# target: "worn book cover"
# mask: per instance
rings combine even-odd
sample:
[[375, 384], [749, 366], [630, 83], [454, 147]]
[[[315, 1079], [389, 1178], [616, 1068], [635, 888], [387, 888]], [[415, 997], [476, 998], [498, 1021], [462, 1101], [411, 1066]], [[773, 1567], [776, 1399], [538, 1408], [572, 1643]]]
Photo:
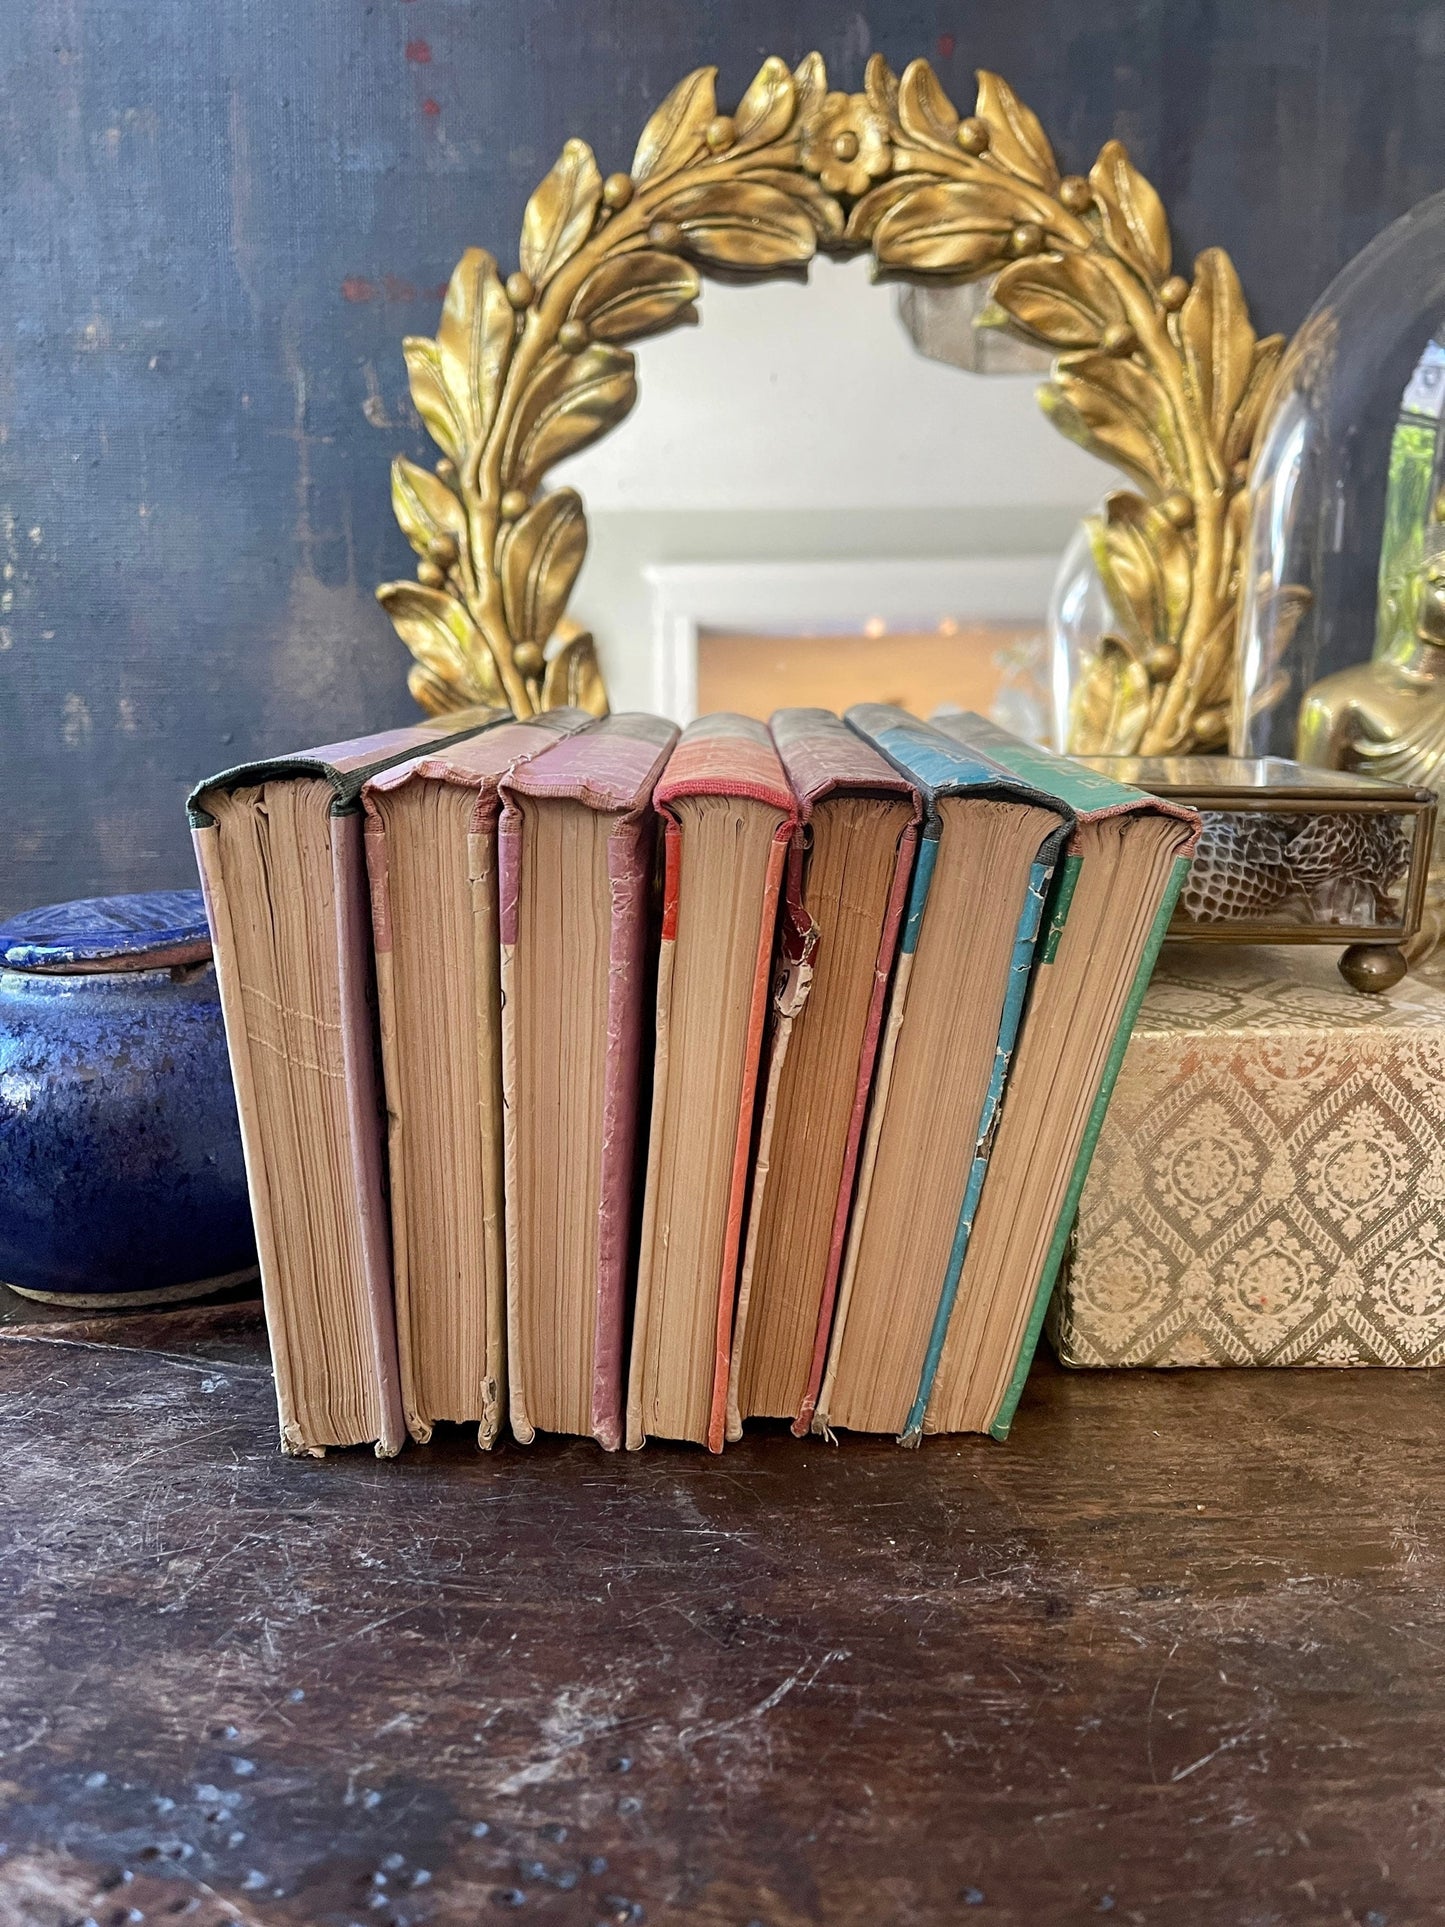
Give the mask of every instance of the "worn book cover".
[[979, 1430], [1005, 1438], [1025, 1382], [1089, 1164], [1133, 1023], [1188, 866], [1200, 820], [1191, 809], [1144, 794], [1077, 763], [1036, 749], [981, 718], [964, 714], [940, 718], [937, 726], [971, 753], [984, 754], [1056, 798], [1074, 820], [997, 1128], [992, 1156], [955, 1302], [941, 1324], [909, 1427], [932, 1432]]
[[796, 801], [765, 725], [741, 716], [719, 713], [688, 725], [653, 796], [664, 826], [664, 881], [649, 1146], [627, 1408], [627, 1446], [635, 1450], [650, 1435], [691, 1439], [719, 1452], [724, 1441], [733, 1313], [755, 1101], [780, 885], [796, 819]]
[[188, 810], [211, 930], [250, 1191], [285, 1451], [318, 1455], [329, 1446], [374, 1443], [379, 1454], [395, 1454], [404, 1439], [384, 1183], [369, 908], [359, 796], [367, 777], [422, 751], [465, 739], [501, 720], [501, 711], [475, 711], [227, 770], [196, 786]]
[[794, 709], [775, 712], [769, 727], [797, 801], [798, 817], [785, 870], [778, 959], [734, 1332], [729, 1386], [728, 1437], [736, 1438], [750, 1415], [789, 1417], [799, 1437], [807, 1433], [823, 1372], [872, 1075], [921, 819], [919, 792], [881, 754], [828, 710]]
[[510, 1407], [512, 1432], [526, 1444], [538, 1429], [589, 1434], [613, 1450], [623, 1437], [623, 1345], [631, 1245], [639, 1082], [645, 1035], [650, 898], [655, 844], [654, 787], [677, 737], [676, 726], [657, 716], [616, 713], [513, 771], [502, 783], [499, 859]]
[[508, 721], [465, 741], [392, 766], [369, 779], [363, 790], [387, 1124], [394, 1283], [403, 1407], [410, 1436], [425, 1443], [438, 1420], [474, 1424], [482, 1448], [494, 1444], [506, 1407], [497, 837], [498, 781], [593, 720], [580, 709], [557, 709], [527, 721]]
[[813, 1427], [891, 1431], [907, 1441], [917, 1438], [924, 1389], [932, 1377], [969, 1241], [1034, 954], [1044, 900], [1071, 819], [1068, 807], [992, 759], [887, 706], [863, 705], [848, 711], [848, 723], [902, 772], [923, 797], [924, 820], [873, 1096], [828, 1360]]

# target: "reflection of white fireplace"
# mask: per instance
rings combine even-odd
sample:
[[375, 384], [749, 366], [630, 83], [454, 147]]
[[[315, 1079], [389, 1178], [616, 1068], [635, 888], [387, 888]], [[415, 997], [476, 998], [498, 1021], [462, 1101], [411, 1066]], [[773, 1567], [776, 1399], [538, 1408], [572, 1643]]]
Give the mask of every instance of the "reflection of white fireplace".
[[812, 701], [836, 709], [858, 700], [897, 700], [923, 714], [942, 703], [987, 709], [1008, 726], [1042, 739], [1047, 723], [1046, 611], [1057, 562], [1053, 554], [947, 559], [875, 559], [828, 562], [741, 561], [650, 565], [643, 572], [651, 595], [650, 707], [685, 722], [701, 709], [727, 707], [763, 714], [781, 704]]
[[806, 285], [782, 280], [747, 286], [707, 283], [699, 303], [700, 323], [638, 344], [639, 403], [627, 422], [554, 472], [553, 482], [577, 487], [587, 508], [591, 541], [570, 612], [595, 634], [613, 706], [694, 713], [700, 660], [727, 636], [861, 636], [870, 617], [882, 620], [898, 654], [914, 635], [920, 663], [940, 622], [1044, 626], [1055, 564], [1079, 523], [1116, 479], [1111, 470], [1061, 437], [1036, 403], [1037, 372], [977, 372], [933, 357], [962, 355], [972, 317], [935, 304], [915, 322], [929, 352], [921, 352], [899, 320], [897, 289], [869, 283], [866, 263], [817, 260]]

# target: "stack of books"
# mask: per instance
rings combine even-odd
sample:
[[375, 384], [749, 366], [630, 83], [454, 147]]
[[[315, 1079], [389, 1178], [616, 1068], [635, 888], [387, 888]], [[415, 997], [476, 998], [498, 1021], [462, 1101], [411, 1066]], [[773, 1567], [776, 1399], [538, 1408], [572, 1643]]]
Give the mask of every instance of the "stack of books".
[[791, 1419], [794, 1433], [1008, 1432], [1114, 1077], [1197, 833], [1196, 817], [961, 715], [930, 726], [894, 709], [863, 705], [842, 720], [820, 709], [703, 717], [682, 733], [656, 716], [556, 711], [523, 723], [487, 710], [224, 772], [190, 799], [247, 1159], [285, 1450], [299, 1454], [370, 1442], [385, 1456], [444, 1422], [476, 1426], [480, 1444], [545, 1432], [590, 1436], [609, 1449], [664, 1437], [721, 1449], [753, 1418]]

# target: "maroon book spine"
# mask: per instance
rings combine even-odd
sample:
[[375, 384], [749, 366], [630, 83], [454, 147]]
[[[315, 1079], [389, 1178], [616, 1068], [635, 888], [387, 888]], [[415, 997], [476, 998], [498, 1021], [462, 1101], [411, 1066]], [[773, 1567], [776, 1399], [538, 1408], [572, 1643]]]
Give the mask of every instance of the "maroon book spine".
[[[623, 1361], [642, 1036], [645, 1010], [649, 908], [655, 828], [652, 793], [677, 735], [675, 726], [659, 717], [620, 713], [559, 744], [500, 784], [503, 807], [498, 832], [501, 945], [508, 961], [517, 941], [526, 852], [523, 816], [516, 799], [572, 801], [616, 817], [607, 845], [610, 892], [609, 973], [599, 1186], [598, 1265], [595, 1285], [591, 1401], [592, 1436], [608, 1450], [620, 1447], [623, 1435]], [[526, 1443], [534, 1435], [526, 1393], [526, 1361], [514, 1336], [509, 1361], [513, 1430]], [[513, 1191], [508, 1196], [509, 1302], [518, 1286], [511, 1271], [519, 1200]], [[520, 1071], [504, 1041], [505, 1077], [514, 1086]], [[509, 1184], [515, 1185], [514, 1161], [508, 1157]], [[513, 1128], [510, 1098], [506, 1129]]]

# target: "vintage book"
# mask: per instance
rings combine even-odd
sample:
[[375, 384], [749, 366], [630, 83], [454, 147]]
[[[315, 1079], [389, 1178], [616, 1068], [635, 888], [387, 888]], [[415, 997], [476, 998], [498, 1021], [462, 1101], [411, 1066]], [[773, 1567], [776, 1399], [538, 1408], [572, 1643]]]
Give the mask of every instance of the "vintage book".
[[766, 727], [745, 717], [722, 714], [703, 717], [686, 729], [653, 795], [664, 824], [664, 898], [658, 975], [651, 1117], [627, 1408], [626, 1444], [635, 1450], [651, 1435], [697, 1441], [718, 1452], [723, 1446], [733, 1311], [758, 1069], [780, 883], [796, 819], [796, 802]]
[[483, 1448], [495, 1442], [506, 1405], [497, 825], [499, 780], [593, 720], [580, 709], [562, 709], [525, 722], [506, 722], [477, 737], [393, 766], [369, 779], [363, 790], [387, 1120], [393, 1267], [403, 1410], [410, 1435], [424, 1443], [438, 1420], [474, 1424]]
[[188, 806], [205, 897], [240, 1120], [277, 1389], [282, 1445], [287, 1452], [318, 1455], [328, 1447], [373, 1442], [382, 1456], [397, 1452], [404, 1438], [383, 1178], [382, 1117], [377, 1063], [371, 937], [359, 792], [369, 776], [421, 752], [472, 736], [500, 719], [497, 711], [475, 710], [420, 725], [221, 772], [196, 787]]
[[868, 704], [848, 711], [848, 723], [883, 752], [921, 793], [925, 816], [872, 1101], [825, 1376], [817, 1399], [814, 1428], [904, 1433], [930, 1368], [930, 1340], [952, 1296], [964, 1257], [1036, 942], [1044, 899], [1070, 819], [1068, 808], [1000, 765], [896, 709]]
[[649, 980], [649, 914], [656, 837], [651, 795], [678, 734], [662, 717], [624, 713], [612, 715], [512, 772], [503, 782], [499, 852], [506, 1219], [508, 1360], [511, 1430], [525, 1444], [540, 1430], [591, 1436], [609, 1450], [623, 1443], [623, 1330], [630, 1263], [639, 1083]]
[[919, 793], [871, 746], [829, 711], [793, 708], [773, 715], [771, 733], [798, 802], [800, 816], [785, 873], [782, 960], [760, 1107], [752, 1189], [739, 1285], [729, 1388], [728, 1437], [737, 1438], [748, 1416], [789, 1417], [798, 1435], [806, 1434], [821, 1382], [871, 1079], [921, 819]]
[[1169, 942], [1141, 1007], [1083, 1192], [1072, 1251], [1050, 1308], [1050, 1337], [1062, 1361], [1070, 1366], [1437, 1366], [1445, 1363], [1445, 993], [1410, 976], [1385, 995], [1362, 995], [1341, 983], [1331, 952], [1293, 947], [1219, 949]]
[[938, 725], [971, 753], [987, 755], [1058, 799], [1075, 817], [1006, 1090], [972, 1234], [951, 1307], [943, 1305], [930, 1342], [929, 1363], [904, 1433], [981, 1431], [1005, 1438], [1020, 1394], [1129, 1033], [1188, 867], [1200, 820], [1185, 806], [1144, 795], [1079, 764], [1039, 751], [975, 716], [953, 715]]

